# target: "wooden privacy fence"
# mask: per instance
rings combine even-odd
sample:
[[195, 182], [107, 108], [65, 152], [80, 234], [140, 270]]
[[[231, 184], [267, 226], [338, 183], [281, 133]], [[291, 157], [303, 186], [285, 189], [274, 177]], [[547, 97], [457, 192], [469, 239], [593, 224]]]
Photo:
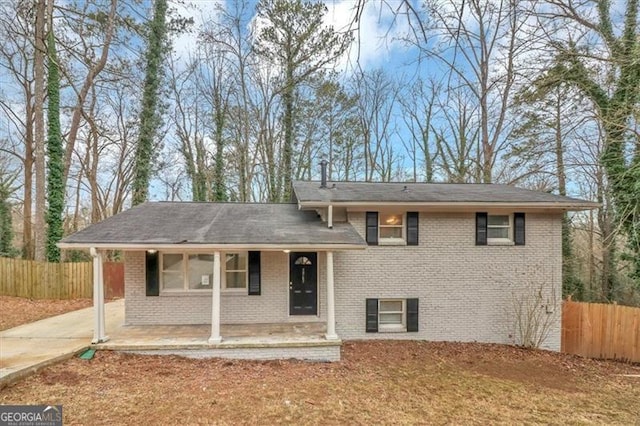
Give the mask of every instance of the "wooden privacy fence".
[[629, 307], [612, 304], [602, 304], [565, 301], [563, 305], [562, 318], [562, 333], [561, 348], [562, 352], [593, 358], [606, 359], [614, 359], [631, 362], [640, 362], [640, 308]]
[[[31, 298], [36, 299], [62, 299], [91, 298], [93, 293], [93, 267], [92, 262], [51, 263], [9, 258], [0, 258], [0, 295]], [[124, 271], [123, 264], [118, 262], [105, 262], [103, 266], [105, 282], [105, 297], [110, 298], [124, 296]]]

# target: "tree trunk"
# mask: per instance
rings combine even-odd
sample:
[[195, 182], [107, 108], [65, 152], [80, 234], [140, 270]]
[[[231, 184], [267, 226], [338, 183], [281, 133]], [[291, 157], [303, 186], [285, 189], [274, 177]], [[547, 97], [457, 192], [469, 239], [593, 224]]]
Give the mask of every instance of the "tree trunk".
[[45, 99], [45, 81], [44, 61], [46, 53], [45, 38], [45, 23], [46, 0], [37, 0], [36, 7], [35, 25], [34, 76], [34, 98], [35, 157], [35, 260], [44, 261], [46, 252], [46, 231], [45, 227], [46, 195], [45, 146], [44, 113], [43, 107]]
[[108, 17], [105, 39], [100, 58], [94, 66], [90, 68], [82, 86], [77, 96], [77, 100], [72, 114], [71, 123], [68, 135], [65, 155], [63, 177], [63, 188], [66, 188], [67, 181], [78, 132], [80, 128], [80, 122], [84, 109], [84, 104], [87, 94], [94, 84], [95, 80], [102, 71], [106, 65], [109, 51], [115, 28], [115, 16], [117, 8], [117, 0], [111, 0], [111, 4]]
[[25, 113], [26, 117], [25, 122], [25, 143], [24, 166], [24, 181], [23, 224], [23, 259], [34, 259], [33, 229], [32, 231], [33, 222], [32, 213], [33, 192], [34, 142], [34, 137], [33, 120], [34, 116], [32, 95], [27, 86], [25, 103], [26, 107]]

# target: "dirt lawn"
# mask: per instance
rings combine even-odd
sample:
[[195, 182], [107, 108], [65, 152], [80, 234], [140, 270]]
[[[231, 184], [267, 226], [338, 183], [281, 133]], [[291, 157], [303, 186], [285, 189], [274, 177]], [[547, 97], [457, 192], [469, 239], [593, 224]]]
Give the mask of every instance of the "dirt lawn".
[[310, 363], [294, 361], [267, 361], [194, 360], [173, 356], [145, 356], [101, 351], [90, 362], [74, 358], [0, 391], [0, 404], [63, 404], [65, 424], [334, 424], [497, 423], [573, 423], [637, 424], [640, 420], [640, 377], [625, 377], [620, 374], [640, 375], [640, 367], [613, 362], [595, 361], [559, 354], [494, 345], [444, 343], [375, 341], [346, 343], [343, 347], [343, 361], [336, 363]]
[[57, 300], [45, 299], [41, 300], [6, 296], [0, 296], [0, 331], [49, 317], [84, 308], [92, 306], [92, 299]]

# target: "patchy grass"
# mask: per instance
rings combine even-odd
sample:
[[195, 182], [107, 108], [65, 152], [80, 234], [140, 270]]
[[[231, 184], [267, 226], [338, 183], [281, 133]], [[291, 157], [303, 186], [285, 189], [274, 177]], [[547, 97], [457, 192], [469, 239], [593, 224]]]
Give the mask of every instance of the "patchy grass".
[[55, 300], [49, 299], [34, 299], [6, 296], [0, 296], [0, 331], [53, 316], [80, 309], [92, 306], [92, 299]]
[[66, 424], [273, 424], [277, 423], [296, 424], [465, 423], [587, 423], [634, 424], [640, 421], [640, 377], [625, 377], [620, 374], [640, 374], [640, 367], [611, 362], [588, 360], [566, 355], [496, 345], [447, 343], [374, 341], [345, 343], [342, 362], [336, 363], [310, 363], [295, 361], [267, 361], [194, 360], [173, 356], [143, 356], [102, 351], [91, 361], [74, 359], [50, 368], [0, 392], [0, 404], [63, 404]]

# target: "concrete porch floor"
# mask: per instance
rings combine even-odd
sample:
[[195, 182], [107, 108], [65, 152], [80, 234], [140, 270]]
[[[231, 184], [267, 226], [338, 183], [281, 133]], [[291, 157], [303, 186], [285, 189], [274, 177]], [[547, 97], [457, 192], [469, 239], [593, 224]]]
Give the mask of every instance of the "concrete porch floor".
[[212, 344], [208, 342], [211, 330], [211, 325], [132, 326], [122, 325], [106, 330], [109, 341], [93, 346], [98, 349], [132, 351], [167, 350], [212, 349], [255, 348], [296, 348], [330, 346], [340, 346], [341, 340], [329, 340], [325, 338], [326, 326], [324, 322], [307, 322], [303, 323], [247, 324], [237, 325], [221, 325], [222, 342], [218, 344]]

